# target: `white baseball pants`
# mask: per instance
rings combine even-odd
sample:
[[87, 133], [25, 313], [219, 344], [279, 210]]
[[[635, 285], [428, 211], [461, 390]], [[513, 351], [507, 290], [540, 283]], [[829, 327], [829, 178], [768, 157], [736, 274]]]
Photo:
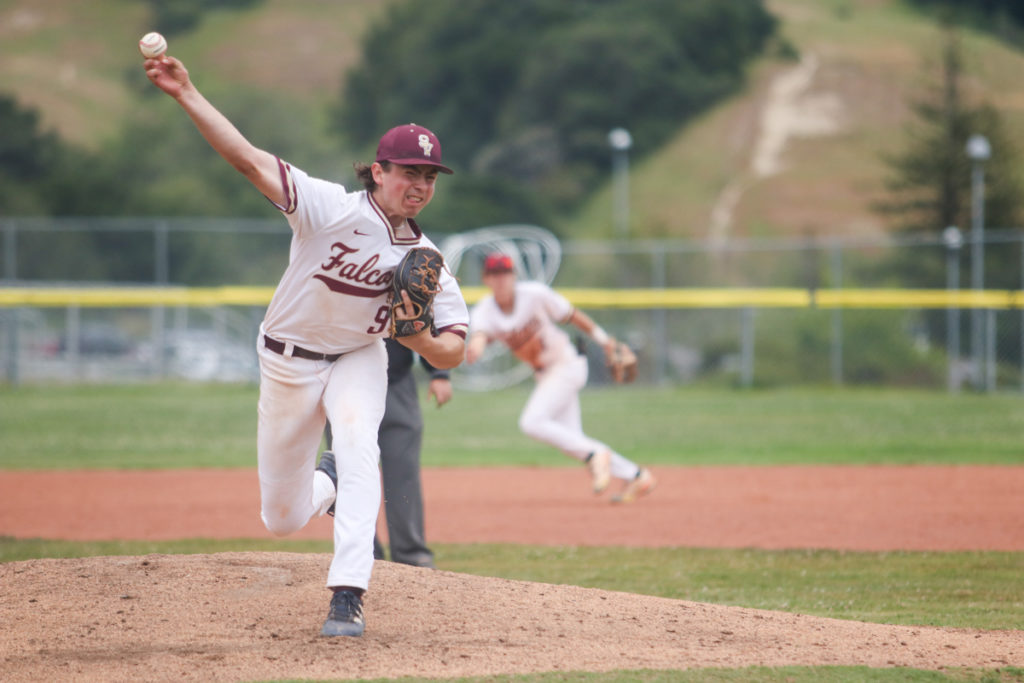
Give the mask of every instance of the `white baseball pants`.
[[339, 485], [334, 518], [334, 553], [326, 585], [368, 588], [373, 565], [373, 541], [381, 496], [377, 432], [385, 409], [387, 357], [383, 342], [379, 340], [346, 354], [332, 363], [283, 356], [265, 348], [261, 340], [258, 350], [261, 372], [258, 408], [257, 452], [261, 500], [261, 517], [267, 529], [278, 536], [300, 530], [319, 511], [313, 504], [313, 484], [316, 461], [327, 418], [331, 422]]
[[611, 463], [612, 476], [622, 479], [633, 479], [639, 471], [638, 466], [600, 441], [587, 436], [583, 431], [579, 393], [586, 384], [589, 370], [586, 356], [574, 355], [567, 359], [553, 364], [535, 374], [535, 386], [519, 418], [519, 427], [527, 436], [552, 446], [574, 458], [584, 461], [590, 453], [608, 449], [612, 454]]

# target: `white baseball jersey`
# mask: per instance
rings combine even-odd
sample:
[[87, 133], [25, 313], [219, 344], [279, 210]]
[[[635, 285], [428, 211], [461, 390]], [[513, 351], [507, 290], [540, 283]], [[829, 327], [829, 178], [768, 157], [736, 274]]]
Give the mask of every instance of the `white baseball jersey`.
[[[263, 324], [263, 332], [278, 340], [326, 354], [348, 352], [387, 335], [390, 315], [388, 298], [395, 268], [409, 249], [415, 247], [437, 248], [410, 219], [403, 233], [393, 227], [381, 208], [367, 191], [349, 192], [340, 184], [313, 178], [279, 159], [282, 182], [286, 192], [286, 203], [278, 207], [285, 215], [293, 231], [288, 266], [269, 305]], [[438, 331], [451, 331], [465, 338], [469, 312], [454, 276], [445, 267], [440, 278], [441, 291], [436, 295], [433, 306], [435, 325]]]
[[[257, 435], [257, 464], [261, 495], [261, 516], [267, 529], [278, 535], [295, 532], [334, 501], [334, 553], [326, 585], [367, 588], [373, 565], [372, 542], [381, 501], [378, 428], [385, 410], [387, 356], [382, 339], [389, 332], [389, 296], [394, 270], [409, 249], [418, 246], [434, 247], [411, 220], [396, 230], [368, 191], [348, 192], [341, 185], [312, 177], [278, 160], [286, 201], [280, 207], [293, 230], [288, 266], [266, 312], [261, 331], [272, 339], [323, 354], [344, 354], [332, 362], [276, 353], [260, 338], [258, 348], [261, 372]], [[466, 336], [469, 313], [453, 275], [443, 270], [433, 308], [437, 329]], [[319, 493], [314, 468], [326, 418], [331, 424], [338, 479], [336, 489], [321, 475]]]
[[557, 325], [567, 322], [575, 309], [569, 301], [544, 283], [532, 281], [518, 281], [515, 286], [515, 297], [513, 309], [510, 313], [503, 312], [491, 294], [476, 303], [472, 311], [470, 325], [472, 333], [483, 333], [491, 340], [498, 340], [506, 344], [516, 357], [532, 366], [536, 370], [541, 370], [561, 361], [573, 358], [578, 355], [567, 333]]

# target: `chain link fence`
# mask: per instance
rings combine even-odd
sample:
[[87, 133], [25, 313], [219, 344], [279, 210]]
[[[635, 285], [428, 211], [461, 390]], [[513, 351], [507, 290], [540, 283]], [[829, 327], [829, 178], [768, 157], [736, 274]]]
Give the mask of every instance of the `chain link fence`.
[[[805, 385], [841, 386], [872, 385], [948, 390], [1024, 392], [1024, 312], [1018, 303], [981, 308], [894, 304], [833, 307], [815, 304], [817, 294], [842, 289], [894, 289], [960, 291], [971, 281], [972, 245], [930, 237], [880, 237], [745, 240], [723, 246], [693, 241], [560, 241], [556, 274], [544, 273], [557, 289], [642, 290], [789, 289], [810, 293], [810, 305], [768, 305], [693, 298], [694, 303], [665, 306], [582, 304], [603, 327], [631, 344], [641, 358], [640, 382], [651, 384], [702, 384], [743, 387]], [[10, 384], [52, 382], [130, 382], [173, 378], [198, 381], [257, 381], [256, 336], [264, 305], [190, 306], [0, 305], [0, 380]], [[282, 221], [203, 219], [30, 219], [0, 219], [0, 291], [41, 287], [273, 287], [286, 266], [291, 232]], [[988, 230], [983, 249], [991, 290], [1024, 291], [1024, 230]], [[479, 286], [479, 260], [464, 254], [456, 271], [465, 289]], [[608, 382], [599, 349], [583, 340], [582, 346], [591, 359], [592, 383]], [[464, 240], [462, 235], [431, 234], [438, 245]], [[527, 258], [550, 267], [534, 245], [525, 247]], [[458, 369], [454, 381], [473, 389], [468, 369]]]

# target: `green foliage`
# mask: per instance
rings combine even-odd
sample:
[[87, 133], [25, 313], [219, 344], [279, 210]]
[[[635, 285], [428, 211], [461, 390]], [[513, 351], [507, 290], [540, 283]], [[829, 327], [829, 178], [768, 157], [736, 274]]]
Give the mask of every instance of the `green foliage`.
[[57, 135], [42, 130], [38, 111], [22, 106], [12, 97], [0, 94], [0, 208], [4, 214], [15, 215], [53, 212], [53, 203], [65, 201], [64, 197], [53, 195], [53, 190], [61, 188], [73, 175], [75, 168], [81, 163], [83, 156], [61, 141]]
[[193, 29], [201, 22], [204, 12], [216, 9], [242, 9], [252, 7], [264, 0], [146, 0], [153, 14], [156, 30], [168, 36], [182, 33]]
[[497, 177], [471, 174], [463, 174], [452, 176], [444, 176], [438, 183], [434, 198], [429, 208], [417, 221], [437, 243], [444, 237], [439, 233], [449, 234], [481, 227], [508, 223], [510, 215], [515, 217], [515, 222], [531, 225], [543, 225], [550, 214], [551, 208], [548, 198], [532, 191], [525, 185], [507, 182]]
[[763, 387], [782, 386], [797, 382], [803, 384], [826, 384], [832, 380], [833, 370], [828, 361], [830, 357], [832, 319], [838, 315], [843, 337], [841, 377], [844, 383], [850, 385], [877, 385], [927, 388], [943, 385], [946, 368], [945, 355], [932, 351], [925, 341], [923, 321], [927, 318], [919, 312], [874, 310], [807, 310], [761, 316], [758, 328], [756, 382]]
[[[111, 207], [120, 206], [124, 198], [131, 195], [139, 176], [130, 173], [120, 174], [105, 155], [91, 153], [65, 142], [54, 133], [42, 130], [38, 112], [34, 109], [20, 106], [14, 98], [0, 94], [0, 210], [7, 215], [97, 215], [119, 212]], [[86, 250], [75, 252], [75, 258], [80, 259], [89, 255], [88, 246], [92, 238], [84, 237], [77, 241], [76, 248]], [[62, 244], [50, 246], [59, 250]]]
[[[497, 4], [483, 0], [438, 0], [427, 13], [420, 2], [398, 2], [364, 38], [362, 66], [350, 73], [334, 117], [337, 131], [369, 148], [383, 130], [410, 119], [434, 129], [443, 141], [445, 158], [453, 167], [543, 194], [541, 208], [568, 210], [596, 187], [606, 174], [609, 129], [623, 124], [632, 131], [638, 156], [654, 150], [678, 127], [742, 84], [744, 65], [761, 51], [777, 25], [760, 0], [723, 3], [707, 0], [682, 3], [670, 0], [625, 4], [608, 0], [579, 0], [557, 3], [535, 0]], [[491, 197], [486, 183], [478, 187], [461, 183], [457, 174], [452, 184], [452, 194], [480, 196], [467, 202], [474, 207], [490, 201], [495, 209], [462, 217], [461, 226], [480, 226], [491, 213], [503, 214], [502, 222], [538, 222], [532, 214], [537, 206], [522, 207], [516, 199], [524, 190]]]
[[[1021, 156], [1007, 133], [997, 110], [985, 103], [973, 104], [964, 92], [965, 79], [962, 51], [955, 32], [949, 29], [943, 49], [940, 75], [912, 106], [917, 118], [909, 131], [907, 148], [887, 158], [892, 174], [887, 183], [890, 196], [878, 205], [879, 210], [890, 217], [900, 231], [938, 235], [948, 226], [957, 226], [965, 232], [972, 227], [972, 163], [965, 152], [970, 135], [981, 134], [987, 138], [993, 151], [992, 158], [984, 163], [985, 183], [985, 224], [992, 229], [1018, 226], [1024, 208], [1024, 188], [1016, 171]], [[909, 250], [911, 256], [899, 256], [891, 265], [891, 272], [899, 273], [901, 285], [929, 287], [944, 281], [945, 255], [941, 250], [926, 251]], [[1019, 267], [1016, 254], [992, 248], [986, 262], [986, 286], [993, 288], [1014, 288], [1019, 285]]]
[[[39, 117], [35, 110], [20, 108], [12, 98], [0, 98], [0, 205], [5, 213], [17, 215], [43, 214], [87, 217], [160, 216], [247, 217], [281, 220], [279, 212], [239, 173], [216, 154], [174, 103], [166, 97], [124, 123], [121, 135], [98, 153], [87, 152], [39, 130]], [[106, 230], [94, 222], [94, 230], [63, 234], [55, 241], [52, 233], [26, 233], [18, 240], [19, 276], [26, 279], [127, 281], [141, 282], [153, 280], [153, 235]], [[219, 238], [213, 232], [170, 241], [171, 280], [192, 285], [245, 283], [252, 263], [260, 263], [258, 284], [273, 284], [265, 275], [282, 271], [287, 255], [287, 241], [277, 240], [273, 271], [268, 269], [265, 241], [247, 240], [228, 251], [205, 248]], [[284, 159], [302, 156], [304, 169], [328, 171], [338, 150], [316, 143], [313, 131], [293, 124], [287, 102], [264, 93], [241, 92], [225, 98], [220, 108], [242, 129]], [[282, 233], [289, 234], [285, 222], [280, 222]]]
[[[116, 206], [108, 206], [107, 215], [202, 216], [278, 218], [280, 214], [251, 184], [212, 149], [174, 102], [164, 96], [125, 123], [122, 135], [106, 152], [111, 174], [128, 182], [128, 186], [120, 190]], [[318, 144], [310, 128], [295, 125], [287, 101], [273, 94], [241, 90], [220, 98], [217, 106], [239, 130], [261, 147], [312, 172], [326, 171], [338, 149]], [[137, 149], [147, 148], [147, 155], [138, 155]]]
[[909, 0], [910, 4], [937, 15], [944, 20], [967, 24], [990, 32], [1007, 42], [1019, 46], [1024, 45], [1024, 5], [1017, 0]]
[[[909, 133], [907, 146], [902, 152], [887, 158], [892, 174], [887, 184], [891, 196], [877, 207], [893, 219], [897, 230], [938, 236], [948, 226], [957, 226], [967, 241], [974, 226], [972, 194], [973, 165], [966, 153], [967, 140], [974, 134], [985, 135], [992, 150], [992, 157], [983, 164], [984, 198], [984, 222], [986, 230], [1011, 228], [1018, 225], [1024, 213], [1024, 186], [1017, 170], [1021, 159], [1020, 152], [1008, 134], [998, 111], [988, 103], [972, 104], [966, 93], [962, 50], [955, 32], [951, 27], [947, 32], [941, 60], [941, 77], [913, 104], [916, 119]], [[944, 249], [901, 249], [879, 266], [878, 271], [895, 279], [901, 287], [937, 287], [946, 281], [947, 257]], [[1020, 254], [993, 242], [985, 248], [985, 288], [990, 289], [1017, 289], [1020, 285]], [[933, 312], [921, 317], [930, 338], [942, 344], [946, 338], [945, 314]], [[971, 249], [963, 248], [957, 253], [961, 287], [968, 283], [967, 264]]]
[[930, 353], [922, 327], [920, 314], [915, 312], [850, 310], [842, 312], [842, 322], [844, 334], [844, 358], [843, 379], [851, 384], [892, 384], [898, 386], [939, 386], [946, 370], [944, 355]]
[[36, 111], [20, 106], [13, 97], [2, 95], [0, 99], [0, 128], [3, 132], [3, 136], [0, 140], [0, 170], [4, 175], [5, 181], [0, 187], [4, 187], [11, 181], [18, 179], [29, 181], [42, 177], [60, 142], [53, 133], [45, 133], [40, 130], [39, 116]]
[[759, 316], [758, 323], [756, 383], [762, 387], [784, 386], [795, 380], [802, 383], [823, 384], [831, 380], [831, 370], [827, 363], [829, 345], [829, 326], [823, 322], [827, 312], [809, 310], [805, 311], [795, 311], [788, 315]]

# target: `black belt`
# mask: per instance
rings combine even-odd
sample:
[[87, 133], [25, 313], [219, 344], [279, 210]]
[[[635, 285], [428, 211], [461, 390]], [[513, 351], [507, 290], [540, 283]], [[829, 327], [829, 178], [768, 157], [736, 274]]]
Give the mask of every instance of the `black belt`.
[[[334, 362], [343, 355], [342, 353], [330, 354], [325, 354], [308, 350], [298, 346], [293, 346], [290, 356], [313, 360], [322, 360], [330, 362]], [[286, 345], [285, 343], [264, 335], [264, 340], [266, 348], [278, 354], [285, 355]]]

